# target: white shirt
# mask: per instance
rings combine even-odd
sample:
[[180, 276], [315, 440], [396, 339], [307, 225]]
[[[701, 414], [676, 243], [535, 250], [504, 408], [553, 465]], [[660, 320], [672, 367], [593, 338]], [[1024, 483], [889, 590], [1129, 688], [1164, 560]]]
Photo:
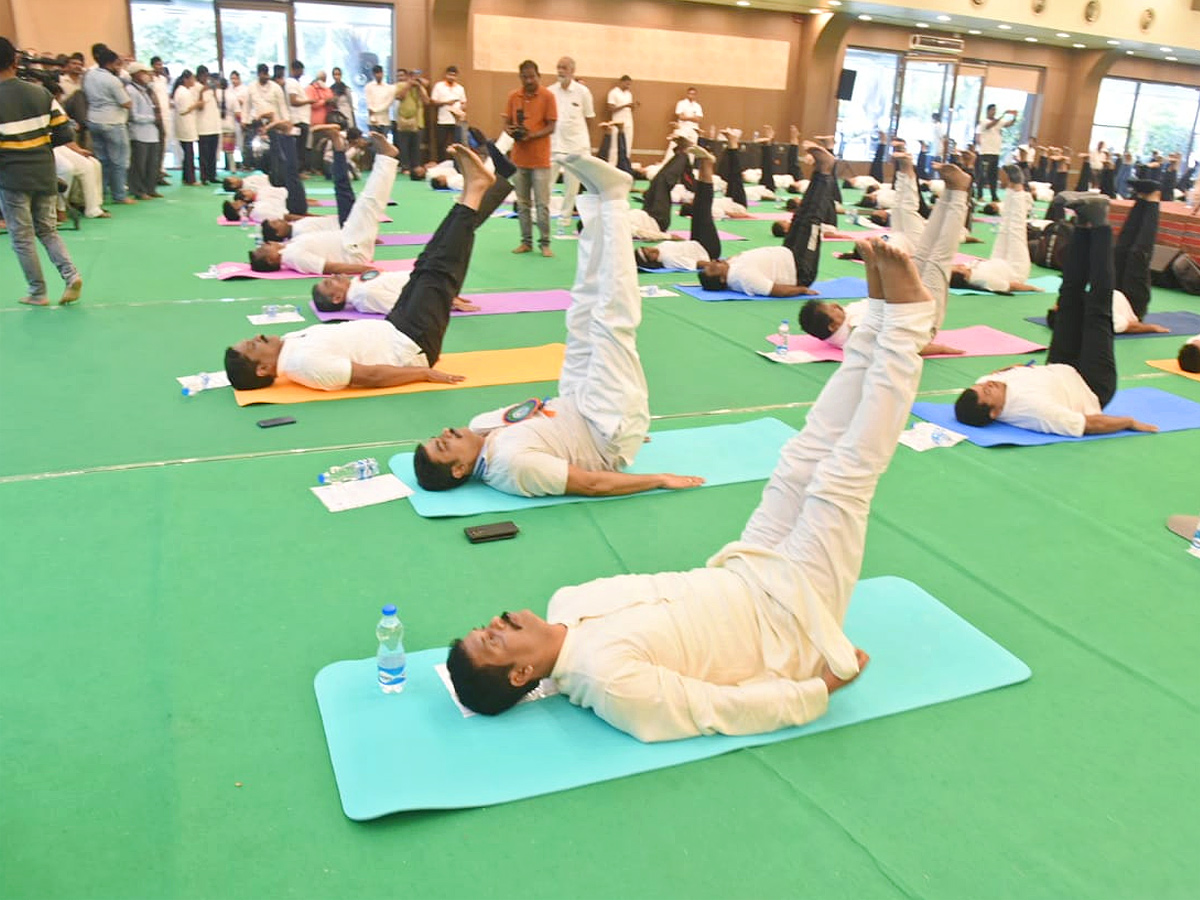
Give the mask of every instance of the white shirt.
[[1101, 408], [1098, 399], [1073, 367], [1065, 364], [1053, 364], [1042, 366], [1022, 366], [985, 376], [976, 382], [998, 381], [1007, 385], [1005, 404], [996, 420], [1033, 431], [1079, 437], [1083, 435], [1086, 427], [1086, 415], [1100, 414]]
[[334, 232], [341, 231], [337, 216], [331, 215], [303, 216], [291, 222], [291, 236], [294, 238], [317, 232]]
[[988, 127], [989, 120], [985, 117], [980, 120], [978, 132], [978, 150], [981, 155], [997, 155], [1001, 152], [1002, 136], [1002, 129], [999, 123], [1005, 116], [1001, 115], [994, 127]]
[[599, 449], [588, 422], [569, 400], [554, 398], [546, 405], [555, 416], [536, 415], [519, 423], [498, 429], [487, 435], [478, 470], [483, 482], [502, 492], [523, 496], [561, 495], [565, 493], [569, 463], [589, 471], [616, 471], [618, 461], [606, 459]]
[[720, 221], [730, 218], [745, 218], [748, 214], [746, 207], [727, 197], [714, 198], [712, 206], [712, 214], [714, 221]]
[[60, 103], [64, 102], [71, 96], [82, 88], [82, 75], [78, 78], [74, 78], [64, 73], [59, 76], [59, 83], [63, 91], [62, 96], [58, 98]]
[[[699, 118], [703, 118], [703, 111], [699, 102], [685, 98], [677, 102], [675, 109], [675, 114], [677, 118], [682, 115], [687, 115]], [[699, 134], [699, 126], [697, 122], [679, 120], [677, 131], [692, 141], [697, 141]]]
[[[616, 86], [611, 89], [607, 96], [607, 102], [611, 108], [634, 103], [632, 92]], [[633, 109], [630, 107], [612, 112], [611, 121], [627, 126], [626, 130], [633, 125]]]
[[971, 265], [968, 282], [973, 288], [999, 293], [1005, 293], [1009, 292], [1012, 280], [1012, 266], [1004, 259], [985, 259]]
[[236, 121], [241, 122], [245, 121], [249, 118], [247, 114], [248, 89], [246, 84], [242, 83], [236, 87], [230, 87], [227, 92], [227, 104], [231, 106]]
[[754, 296], [770, 296], [772, 288], [775, 284], [793, 286], [798, 284], [795, 260], [791, 250], [785, 247], [763, 247], [737, 254], [729, 259], [729, 269], [726, 277], [728, 289]]
[[861, 323], [869, 311], [869, 305], [867, 299], [853, 301], [843, 305], [845, 317], [841, 326], [827, 338], [827, 342], [839, 347], [843, 347], [848, 339], [851, 331]]
[[300, 100], [304, 101], [308, 99], [304, 88], [298, 79], [289, 77], [285, 81], [285, 90], [289, 111], [289, 119], [295, 123], [311, 123], [311, 105], [304, 103], [298, 106], [292, 104], [292, 98], [298, 96]]
[[195, 94], [185, 86], [181, 84], [174, 92], [172, 100], [175, 112], [176, 130], [176, 138], [183, 143], [197, 141], [198, 135], [196, 120], [196, 111], [192, 108], [195, 101]]
[[377, 82], [373, 80], [365, 84], [364, 93], [369, 114], [369, 124], [376, 125], [388, 125], [391, 121], [391, 108], [395, 98], [395, 86], [385, 82]]
[[277, 187], [268, 184], [254, 187], [255, 198], [248, 214], [251, 221], [261, 223], [269, 219], [285, 218], [287, 214], [287, 188]]
[[690, 240], [684, 241], [666, 241], [656, 246], [659, 252], [659, 260], [665, 268], [671, 268], [695, 270], [698, 263], [709, 261], [710, 257], [708, 253], [699, 242]]
[[346, 305], [351, 308], [360, 312], [385, 314], [390, 313], [411, 276], [411, 272], [380, 272], [372, 271], [361, 274], [352, 279], [346, 295]]
[[206, 135], [219, 134], [221, 130], [221, 117], [219, 103], [219, 98], [212, 89], [204, 88], [197, 81], [192, 90], [197, 101], [203, 98], [204, 106], [196, 109], [196, 131], [198, 135]]
[[834, 673], [845, 679], [857, 670], [853, 647], [795, 563], [765, 548], [735, 542], [709, 560], [705, 569], [648, 575], [621, 575], [561, 589], [550, 599], [547, 620], [569, 628], [551, 675], [570, 702], [593, 710], [601, 719], [643, 741], [669, 740], [714, 733], [747, 734], [768, 732], [817, 719], [828, 710], [828, 690], [819, 673], [826, 659]]
[[443, 103], [447, 105], [437, 107], [436, 125], [453, 125], [457, 123], [456, 112], [461, 113], [467, 100], [465, 88], [461, 83], [451, 84], [443, 79], [434, 84], [430, 94], [430, 100], [435, 103]]
[[269, 80], [263, 85], [256, 79], [246, 84], [247, 107], [251, 118], [260, 118], [270, 112], [276, 121], [291, 121], [292, 117], [281, 87], [274, 80]]
[[588, 154], [591, 150], [591, 136], [587, 120], [595, 117], [594, 102], [590, 90], [577, 80], [572, 79], [565, 89], [557, 79], [549, 88], [556, 101], [558, 113], [555, 129], [551, 136], [552, 152]]
[[326, 262], [348, 263], [353, 261], [346, 252], [340, 230], [309, 233], [292, 239], [285, 245], [281, 255], [281, 266], [305, 274], [323, 274]]
[[1112, 306], [1113, 332], [1117, 334], [1125, 333], [1129, 327], [1139, 321], [1133, 309], [1126, 296], [1120, 290], [1114, 290]]
[[385, 320], [357, 320], [343, 323], [317, 325], [283, 335], [283, 345], [276, 365], [279, 374], [297, 383], [319, 390], [338, 390], [349, 386], [353, 362], [360, 365], [427, 366], [425, 355], [413, 341]]

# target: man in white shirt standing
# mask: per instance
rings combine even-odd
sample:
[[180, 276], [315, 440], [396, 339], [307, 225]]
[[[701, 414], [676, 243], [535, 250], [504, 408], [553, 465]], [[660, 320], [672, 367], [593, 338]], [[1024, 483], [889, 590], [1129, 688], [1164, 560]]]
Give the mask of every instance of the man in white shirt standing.
[[703, 109], [697, 99], [699, 93], [695, 87], [689, 87], [684, 98], [678, 101], [675, 107], [675, 117], [678, 123], [677, 132], [691, 142], [696, 143], [699, 137], [699, 129], [703, 116]]
[[593, 99], [590, 90], [574, 78], [576, 63], [571, 57], [562, 57], [557, 64], [557, 81], [548, 89], [554, 94], [558, 111], [557, 125], [551, 137], [552, 159], [556, 160], [552, 166], [551, 183], [555, 182], [561, 170], [563, 177], [563, 198], [560, 213], [560, 233], [570, 233], [575, 207], [575, 199], [580, 186], [578, 179], [556, 161], [562, 154], [589, 155], [592, 149], [588, 120], [595, 117]]
[[1101, 413], [1116, 391], [1117, 375], [1113, 344], [1112, 300], [1113, 278], [1112, 230], [1108, 223], [1108, 197], [1080, 193], [1068, 202], [1068, 207], [1076, 210], [1075, 226], [1066, 256], [1053, 335], [1045, 366], [1014, 366], [982, 378], [960, 395], [955, 405], [955, 417], [964, 424], [981, 427], [997, 421], [1038, 432], [1077, 437], [1087, 434], [1106, 434], [1124, 430], [1155, 432], [1157, 428], [1128, 417], [1115, 417]]
[[151, 61], [152, 70], [151, 87], [154, 93], [161, 118], [160, 143], [159, 155], [160, 163], [159, 184], [169, 184], [165, 171], [166, 152], [171, 149], [177, 160], [181, 154], [176, 152], [175, 139], [175, 117], [172, 113], [171, 95], [169, 74], [160, 56], [154, 56]]
[[451, 65], [446, 68], [443, 78], [434, 84], [430, 94], [431, 105], [436, 109], [436, 149], [435, 162], [439, 162], [446, 158], [447, 147], [452, 143], [467, 143], [464, 134], [465, 129], [467, 96], [465, 88], [458, 80], [458, 66]]
[[544, 677], [552, 678], [570, 702], [589, 709], [609, 724], [647, 743], [703, 735], [764, 733], [815, 720], [827, 711], [830, 695], [855, 679], [870, 659], [845, 636], [841, 626], [862, 566], [871, 500], [907, 420], [923, 368], [917, 350], [928, 337], [935, 307], [906, 253], [882, 243], [863, 252], [887, 299], [872, 300], [870, 312], [846, 345], [845, 360], [825, 386], [800, 432], [783, 446], [779, 462], [740, 538], [709, 559], [706, 567], [685, 572], [615, 576], [560, 590], [550, 599], [546, 621], [527, 610], [503, 614], [452, 645], [446, 665], [460, 701], [477, 712], [496, 715], [509, 708]]
[[305, 68], [300, 60], [296, 59], [291, 62], [290, 68], [291, 76], [285, 82], [284, 87], [289, 107], [289, 118], [299, 131], [296, 137], [297, 148], [302, 172], [308, 170], [307, 162], [311, 133], [311, 124], [312, 120], [311, 109], [314, 100], [309, 97], [301, 81]]
[[980, 120], [977, 136], [977, 147], [979, 155], [980, 174], [976, 189], [976, 196], [982, 198], [985, 184], [990, 189], [992, 202], [999, 202], [997, 190], [999, 161], [1002, 144], [1003, 130], [1014, 124], [1019, 114], [1017, 110], [1008, 110], [1002, 115], [997, 116], [997, 108], [995, 104], [989, 104], [986, 108], [984, 117]]
[[395, 99], [395, 87], [384, 80], [384, 71], [381, 65], [375, 65], [372, 70], [373, 80], [367, 83], [364, 89], [365, 99], [368, 111], [368, 123], [371, 131], [382, 134], [389, 134], [392, 124], [392, 109]]
[[[633, 152], [634, 128], [634, 118], [633, 113], [638, 104], [631, 91], [632, 82], [629, 75], [622, 75], [617, 84], [608, 92], [607, 99], [609, 119], [618, 129], [613, 137], [606, 131], [604, 141], [617, 140], [616, 165], [624, 171], [630, 171], [629, 154]], [[599, 154], [603, 158], [608, 158], [608, 148], [603, 143]]]

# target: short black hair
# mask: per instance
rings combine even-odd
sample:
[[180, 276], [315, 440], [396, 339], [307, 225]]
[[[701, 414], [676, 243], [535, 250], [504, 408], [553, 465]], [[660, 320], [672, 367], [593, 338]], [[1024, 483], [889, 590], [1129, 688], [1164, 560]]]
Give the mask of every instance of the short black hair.
[[981, 427], [988, 425], [992, 422], [991, 409], [987, 404], [981, 402], [978, 391], [972, 387], [963, 391], [955, 402], [954, 410], [957, 421], [970, 426]]
[[234, 181], [240, 181], [240, 179], [235, 176], [228, 176], [223, 179], [222, 184], [223, 191], [235, 192], [240, 190], [240, 186], [235, 186]]
[[285, 66], [281, 64], [274, 64], [272, 71], [273, 78], [283, 77], [285, 75], [287, 70]]
[[724, 275], [711, 275], [703, 270], [698, 270], [698, 276], [702, 289], [709, 291], [724, 291], [727, 285]]
[[322, 287], [323, 282], [319, 281], [312, 287], [312, 301], [314, 305], [319, 311], [326, 312], [336, 312], [344, 309], [345, 304], [344, 301], [340, 304], [335, 303], [323, 292]]
[[239, 209], [229, 200], [225, 200], [222, 207], [224, 218], [228, 221], [240, 221], [241, 216]]
[[438, 492], [453, 489], [467, 482], [470, 478], [470, 472], [460, 477], [454, 476], [450, 464], [434, 462], [429, 456], [423, 445], [418, 445], [413, 458], [414, 473], [421, 488], [425, 490]]
[[970, 286], [967, 276], [966, 276], [960, 272], [952, 270], [950, 274], [949, 285], [952, 288], [969, 288]]
[[118, 54], [106, 47], [97, 52], [96, 61], [100, 67], [105, 67], [110, 65], [119, 60]]
[[1200, 373], [1200, 346], [1190, 342], [1184, 344], [1180, 349], [1177, 359], [1179, 365], [1182, 370], [1191, 373]]
[[256, 68], [256, 74], [270, 74], [270, 69], [268, 65], [264, 63], [259, 63]]
[[640, 268], [649, 269], [655, 269], [664, 268], [661, 259], [651, 259], [646, 255], [645, 248], [641, 247], [637, 247], [634, 252], [635, 258], [635, 262]]
[[409, 176], [411, 181], [421, 181], [426, 179], [426, 168], [422, 165], [415, 165], [410, 169]]
[[279, 242], [285, 240], [287, 236], [280, 233], [270, 224], [272, 220], [264, 220], [261, 225], [263, 240], [269, 242]]
[[459, 701], [474, 712], [485, 715], [497, 715], [511, 708], [538, 685], [538, 681], [533, 679], [521, 686], [514, 686], [509, 679], [510, 667], [478, 665], [472, 663], [461, 640], [456, 639], [450, 646], [446, 666]]
[[777, 221], [772, 224], [771, 231], [774, 236], [780, 238], [785, 237], [789, 230], [783, 221]]
[[[156, 63], [162, 62], [161, 56], [156, 55], [151, 58], [150, 63], [152, 66]], [[83, 59], [82, 53], [78, 52], [72, 54], [72, 58], [77, 58], [81, 60]]]
[[236, 390], [252, 390], [270, 386], [275, 380], [273, 376], [259, 374], [255, 363], [231, 346], [226, 348], [224, 364], [226, 373], [232, 387]]
[[0, 36], [0, 70], [6, 70], [12, 68], [16, 60], [16, 49], [12, 43], [6, 38]]
[[298, 59], [293, 59], [291, 62], [291, 69], [305, 69], [303, 62]]
[[264, 247], [261, 246], [249, 252], [249, 260], [252, 271], [259, 272], [269, 272], [278, 271], [281, 266], [277, 263], [273, 263], [266, 259], [264, 251]]
[[802, 201], [800, 198], [789, 198], [785, 204], [785, 210], [793, 212], [800, 208]]
[[374, 74], [383, 72], [383, 67], [380, 65], [376, 65], [371, 68], [371, 73]]
[[445, 175], [439, 174], [430, 179], [430, 188], [441, 190], [448, 188], [446, 177]]
[[459, 71], [457, 65], [448, 65], [445, 70], [446, 73], [451, 73], [458, 74]]
[[540, 72], [537, 63], [530, 59], [526, 59], [521, 62], [518, 68], [519, 72], [531, 68], [535, 73], [540, 74]]
[[814, 299], [806, 302], [801, 306], [799, 314], [799, 324], [805, 333], [822, 340], [826, 340], [833, 334], [832, 319], [822, 308], [822, 301]]

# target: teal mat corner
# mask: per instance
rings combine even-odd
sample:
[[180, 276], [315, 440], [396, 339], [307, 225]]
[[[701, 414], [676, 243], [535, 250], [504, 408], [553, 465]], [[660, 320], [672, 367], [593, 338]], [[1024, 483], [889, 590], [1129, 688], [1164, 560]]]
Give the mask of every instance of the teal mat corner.
[[[737, 483], [768, 478], [775, 467], [782, 445], [797, 432], [778, 419], [768, 417], [747, 422], [653, 432], [632, 466], [625, 471], [636, 474], [665, 472], [705, 477], [707, 486]], [[510, 511], [569, 503], [619, 500], [623, 497], [592, 497], [570, 496], [522, 497], [498, 491], [478, 481], [472, 481], [451, 491], [427, 492], [417, 485], [412, 464], [413, 453], [401, 453], [390, 457], [389, 466], [393, 474], [414, 490], [410, 502], [417, 513], [426, 518], [461, 516]]]
[[654, 744], [641, 743], [559, 696], [524, 704], [498, 717], [462, 716], [433, 668], [446, 659], [444, 647], [410, 654], [408, 687], [402, 695], [382, 695], [377, 686], [374, 659], [336, 662], [320, 670], [314, 686], [343, 810], [351, 820], [368, 820], [400, 811], [478, 807], [545, 794], [711, 757], [741, 748], [784, 741], [964, 697], [1024, 681], [1032, 674], [1024, 663], [916, 585], [899, 577], [880, 577], [858, 583], [845, 624], [850, 639], [871, 654], [872, 661], [859, 680], [832, 697], [827, 715], [807, 725], [767, 734], [734, 737], [718, 735]]

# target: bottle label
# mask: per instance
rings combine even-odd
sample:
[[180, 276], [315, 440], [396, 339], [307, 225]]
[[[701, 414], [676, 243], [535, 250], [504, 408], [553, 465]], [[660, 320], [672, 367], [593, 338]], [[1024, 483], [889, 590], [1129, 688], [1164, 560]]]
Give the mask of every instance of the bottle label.
[[406, 680], [406, 665], [402, 663], [399, 667], [393, 668], [378, 667], [378, 679], [380, 684], [389, 686], [400, 684], [404, 684]]

